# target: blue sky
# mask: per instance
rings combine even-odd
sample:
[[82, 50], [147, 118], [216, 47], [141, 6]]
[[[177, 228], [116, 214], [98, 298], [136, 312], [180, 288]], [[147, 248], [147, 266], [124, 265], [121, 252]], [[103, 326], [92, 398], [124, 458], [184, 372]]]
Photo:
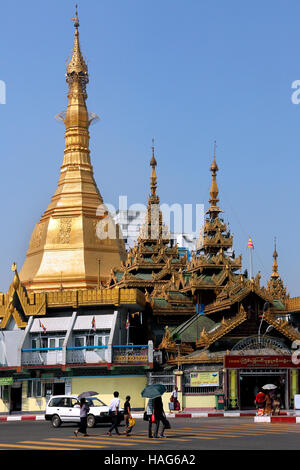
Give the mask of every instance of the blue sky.
[[[119, 195], [127, 195], [129, 204], [146, 202], [149, 190], [151, 139], [155, 138], [159, 195], [162, 203], [208, 204], [213, 143], [216, 139], [220, 204], [234, 236], [235, 253], [243, 255], [243, 269], [248, 268], [247, 240], [251, 234], [255, 247], [253, 257], [254, 270], [262, 272], [262, 280], [265, 284], [272, 270], [273, 239], [277, 237], [279, 271], [292, 297], [300, 295], [299, 276], [300, 257], [298, 235], [300, 231], [299, 200], [300, 106], [292, 103], [292, 83], [300, 78], [300, 40], [299, 29], [300, 3], [293, 0], [286, 1], [270, 0], [248, 2], [215, 0], [87, 0], [79, 2], [80, 34], [81, 47], [89, 65], [88, 109], [99, 114], [101, 121], [91, 128], [91, 156], [97, 184], [106, 202], [117, 204]], [[56, 188], [64, 147], [64, 125], [55, 121], [54, 116], [67, 107], [67, 86], [65, 82], [65, 66], [72, 49], [74, 28], [70, 19], [74, 14], [74, 1], [48, 1], [2, 2], [0, 23], [1, 53], [1, 80], [6, 81], [6, 105], [0, 105], [1, 139], [1, 173], [0, 290], [6, 292], [12, 278], [11, 265], [15, 260], [21, 270], [33, 228], [46, 208]]]

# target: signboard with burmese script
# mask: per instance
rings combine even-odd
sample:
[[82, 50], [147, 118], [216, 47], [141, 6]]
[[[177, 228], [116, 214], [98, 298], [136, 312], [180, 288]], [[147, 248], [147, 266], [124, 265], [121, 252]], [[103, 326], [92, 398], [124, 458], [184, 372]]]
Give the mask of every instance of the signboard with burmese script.
[[224, 359], [224, 367], [230, 369], [230, 368], [237, 369], [245, 369], [268, 368], [295, 368], [300, 367], [299, 361], [294, 360], [293, 356], [288, 355], [284, 356], [285, 355], [277, 356], [278, 355], [270, 356], [259, 356], [255, 355], [251, 356], [227, 355]]
[[217, 372], [198, 372], [196, 373], [191, 373], [190, 376], [190, 386], [193, 387], [205, 387], [214, 386], [218, 387], [219, 385], [219, 373]]

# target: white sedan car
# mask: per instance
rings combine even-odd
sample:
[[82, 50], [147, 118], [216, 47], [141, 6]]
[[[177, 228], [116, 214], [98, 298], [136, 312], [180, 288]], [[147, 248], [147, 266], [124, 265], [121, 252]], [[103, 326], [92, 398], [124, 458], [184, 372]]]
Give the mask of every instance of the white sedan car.
[[[69, 423], [73, 422], [75, 423], [80, 422], [80, 408], [77, 395], [58, 395], [51, 397], [46, 407], [45, 419], [51, 421], [54, 427], [59, 427], [63, 422]], [[109, 412], [109, 407], [99, 399], [94, 397], [88, 397], [86, 400], [90, 408], [87, 418], [87, 425], [89, 428], [93, 427], [98, 423], [112, 422], [112, 418]], [[120, 421], [124, 420], [124, 410], [120, 409]]]

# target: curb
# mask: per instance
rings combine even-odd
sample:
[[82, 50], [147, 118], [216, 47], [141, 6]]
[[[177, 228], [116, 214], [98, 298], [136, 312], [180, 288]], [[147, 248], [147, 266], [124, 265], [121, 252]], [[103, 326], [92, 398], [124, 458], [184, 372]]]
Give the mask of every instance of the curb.
[[300, 423], [300, 417], [292, 416], [257, 416], [254, 418], [254, 422], [263, 423], [261, 422], [270, 423]]
[[[167, 418], [224, 418], [250, 417], [254, 417], [254, 422], [283, 422], [300, 423], [300, 417], [292, 416], [288, 416], [286, 412], [282, 412], [281, 416], [272, 417], [264, 416], [256, 416], [255, 412], [219, 412], [214, 413], [204, 412], [196, 412], [192, 413], [166, 413]], [[27, 415], [5, 416], [0, 416], [0, 422], [25, 421], [45, 421], [45, 417], [42, 413], [38, 415]], [[143, 419], [144, 413], [132, 413], [132, 417], [136, 419]]]
[[[178, 413], [174, 414], [170, 413], [166, 413], [166, 418], [198, 418], [219, 417], [252, 417], [256, 416], [256, 412], [250, 413], [235, 413], [237, 412], [229, 413], [210, 413], [197, 412], [193, 413]], [[0, 416], [0, 422], [10, 421], [33, 421], [37, 420], [41, 421], [45, 421], [45, 415], [18, 415], [16, 416]], [[132, 417], [136, 419], [143, 419], [143, 414], [132, 413]]]

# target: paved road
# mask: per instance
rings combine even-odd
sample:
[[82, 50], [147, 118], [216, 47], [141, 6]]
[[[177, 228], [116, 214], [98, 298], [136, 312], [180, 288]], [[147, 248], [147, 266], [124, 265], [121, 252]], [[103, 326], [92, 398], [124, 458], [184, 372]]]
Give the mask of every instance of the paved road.
[[[49, 422], [8, 422], [0, 423], [0, 450], [93, 450], [114, 451], [118, 450], [129, 451], [143, 450], [160, 452], [166, 450], [170, 451], [215, 450], [298, 450], [300, 441], [300, 424], [286, 424], [254, 423], [253, 418], [230, 418], [186, 419], [182, 418], [170, 420], [172, 428], [166, 432], [167, 439], [147, 439], [147, 423], [141, 420], [137, 420], [137, 424], [134, 429], [133, 435], [129, 437], [114, 435], [110, 437], [106, 435], [108, 427], [100, 425], [88, 431], [89, 437], [75, 437], [73, 433], [76, 425], [66, 424], [57, 429], [53, 428]], [[123, 431], [123, 426], [119, 429]]]

